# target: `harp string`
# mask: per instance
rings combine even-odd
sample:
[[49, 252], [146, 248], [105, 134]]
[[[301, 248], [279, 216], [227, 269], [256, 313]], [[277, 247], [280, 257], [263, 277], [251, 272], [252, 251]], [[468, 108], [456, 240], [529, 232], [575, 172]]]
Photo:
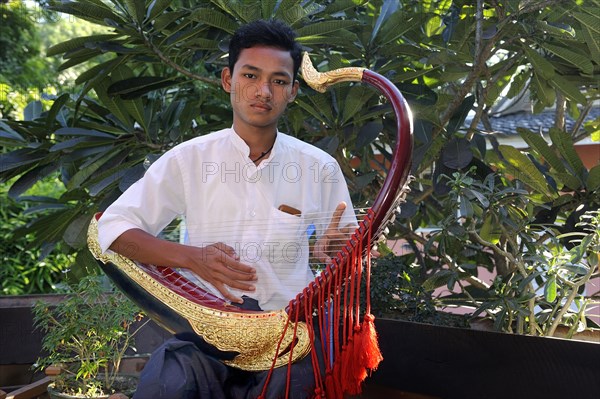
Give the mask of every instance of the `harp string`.
[[[288, 226], [280, 224], [276, 226], [279, 235], [289, 236], [290, 241], [296, 239], [303, 239], [303, 235], [308, 236], [310, 249], [309, 257], [310, 257], [309, 265], [313, 271], [321, 271], [325, 266], [324, 262], [314, 260], [314, 244], [319, 242], [319, 249], [330, 255], [330, 252], [336, 252], [344, 247], [359, 224], [347, 225], [341, 220], [338, 227], [345, 233], [341, 241], [338, 232], [329, 235], [327, 231], [332, 222], [332, 212], [315, 212], [300, 216], [295, 216], [306, 230], [300, 230], [298, 225], [294, 224]], [[245, 229], [251, 229], [255, 236], [269, 233], [273, 228], [273, 219], [260, 219], [232, 220], [221, 223], [206, 223], [199, 226], [191, 226], [185, 223], [184, 219], [179, 218], [162, 230], [159, 236], [174, 241], [184, 243], [191, 241], [196, 243], [201, 242], [206, 245], [226, 240], [241, 231], [240, 226], [243, 225]], [[351, 209], [358, 223], [368, 214], [369, 208], [360, 207]], [[190, 231], [197, 228], [211, 232], [205, 237], [189, 237]], [[373, 232], [373, 237], [379, 237], [384, 230]], [[330, 240], [327, 238], [335, 238]]]

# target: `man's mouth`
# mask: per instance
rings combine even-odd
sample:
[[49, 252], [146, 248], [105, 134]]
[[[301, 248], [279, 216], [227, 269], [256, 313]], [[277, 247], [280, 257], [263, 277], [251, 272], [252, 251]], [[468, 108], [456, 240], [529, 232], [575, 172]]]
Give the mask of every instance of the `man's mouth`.
[[268, 104], [266, 103], [262, 103], [258, 102], [259, 103], [254, 103], [250, 106], [256, 109], [265, 111], [269, 111], [273, 108]]

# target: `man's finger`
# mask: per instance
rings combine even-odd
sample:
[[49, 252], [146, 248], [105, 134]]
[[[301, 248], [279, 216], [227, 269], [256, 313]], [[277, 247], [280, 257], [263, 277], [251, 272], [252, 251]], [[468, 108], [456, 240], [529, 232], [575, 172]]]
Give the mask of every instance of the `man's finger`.
[[341, 202], [336, 208], [333, 215], [331, 222], [327, 230], [331, 229], [336, 230], [338, 229], [341, 218], [346, 208], [346, 204], [345, 202]]
[[256, 276], [256, 269], [250, 266], [245, 264], [234, 258], [230, 257], [225, 257], [222, 262], [226, 269], [232, 272], [241, 277], [248, 276]]
[[243, 303], [243, 299], [241, 297], [237, 297], [232, 294], [231, 293], [225, 286], [223, 283], [213, 283], [213, 284], [218, 291], [222, 294], [224, 298], [233, 302], [242, 304]]
[[211, 245], [219, 250], [224, 252], [229, 256], [236, 259], [236, 260], [240, 258], [239, 257], [233, 248], [221, 242], [217, 242], [216, 244]]

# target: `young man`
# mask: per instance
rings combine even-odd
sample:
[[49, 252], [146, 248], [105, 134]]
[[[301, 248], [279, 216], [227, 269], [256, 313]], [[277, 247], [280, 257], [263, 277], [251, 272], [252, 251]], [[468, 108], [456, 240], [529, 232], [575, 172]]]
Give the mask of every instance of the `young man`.
[[[288, 104], [295, 99], [300, 84], [296, 80], [301, 58], [301, 50], [290, 27], [276, 21], [256, 21], [240, 28], [232, 38], [229, 51], [229, 66], [222, 71], [222, 87], [230, 96], [233, 113], [233, 127], [204, 135], [180, 144], [160, 157], [147, 171], [144, 177], [132, 186], [105, 211], [99, 222], [99, 240], [103, 250], [111, 250], [141, 262], [177, 267], [189, 279], [210, 292], [234, 303], [243, 303], [242, 295], [254, 299], [262, 310], [281, 309], [315, 278], [308, 265], [310, 256], [326, 261], [337, 251], [336, 243], [346, 237], [351, 227], [356, 224], [344, 178], [334, 158], [312, 146], [278, 131], [277, 125]], [[136, 398], [255, 398], [260, 393], [266, 373], [250, 373], [231, 368], [205, 354], [189, 342], [173, 339], [154, 353], [142, 376]], [[294, 366], [292, 374], [292, 397], [310, 397], [312, 374], [309, 357]], [[156, 237], [173, 219], [180, 216], [186, 218], [186, 243], [169, 242]], [[285, 376], [279, 379], [275, 376], [269, 390], [270, 397], [280, 397], [285, 386]], [[310, 254], [309, 237], [314, 231], [320, 237]]]

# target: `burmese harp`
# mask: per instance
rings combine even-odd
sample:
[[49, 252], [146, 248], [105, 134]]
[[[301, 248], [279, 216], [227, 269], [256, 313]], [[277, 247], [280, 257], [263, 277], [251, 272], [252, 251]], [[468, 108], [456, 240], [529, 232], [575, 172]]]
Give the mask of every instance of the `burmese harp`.
[[[339, 397], [344, 392], [357, 393], [367, 370], [375, 368], [380, 359], [378, 354], [369, 353], [370, 359], [356, 360], [355, 372], [340, 371], [352, 351], [355, 357], [365, 358], [360, 353], [375, 350], [365, 346], [366, 335], [373, 335], [367, 298], [366, 318], [358, 317], [362, 309], [359, 304], [361, 279], [366, 279], [369, 288], [370, 249], [395, 214], [407, 191], [412, 151], [412, 125], [410, 111], [401, 93], [388, 79], [370, 70], [359, 68], [345, 68], [320, 74], [313, 67], [306, 54], [302, 66], [302, 77], [313, 89], [322, 92], [338, 82], [361, 82], [372, 87], [385, 96], [395, 115], [396, 137], [388, 170], [380, 190], [360, 220], [357, 228], [330, 264], [326, 265], [318, 276], [283, 309], [276, 311], [246, 311], [205, 291], [171, 268], [137, 263], [113, 252], [101, 253], [97, 238], [97, 214], [90, 225], [88, 244], [107, 276], [153, 319], [175, 334], [190, 333], [199, 337], [206, 345], [210, 353], [229, 365], [250, 371], [267, 370], [290, 364], [314, 351], [313, 332], [318, 329], [323, 340], [322, 349], [325, 354], [325, 377], [317, 383], [317, 390], [327, 391], [327, 397]], [[361, 347], [353, 347], [353, 336], [361, 334]]]

